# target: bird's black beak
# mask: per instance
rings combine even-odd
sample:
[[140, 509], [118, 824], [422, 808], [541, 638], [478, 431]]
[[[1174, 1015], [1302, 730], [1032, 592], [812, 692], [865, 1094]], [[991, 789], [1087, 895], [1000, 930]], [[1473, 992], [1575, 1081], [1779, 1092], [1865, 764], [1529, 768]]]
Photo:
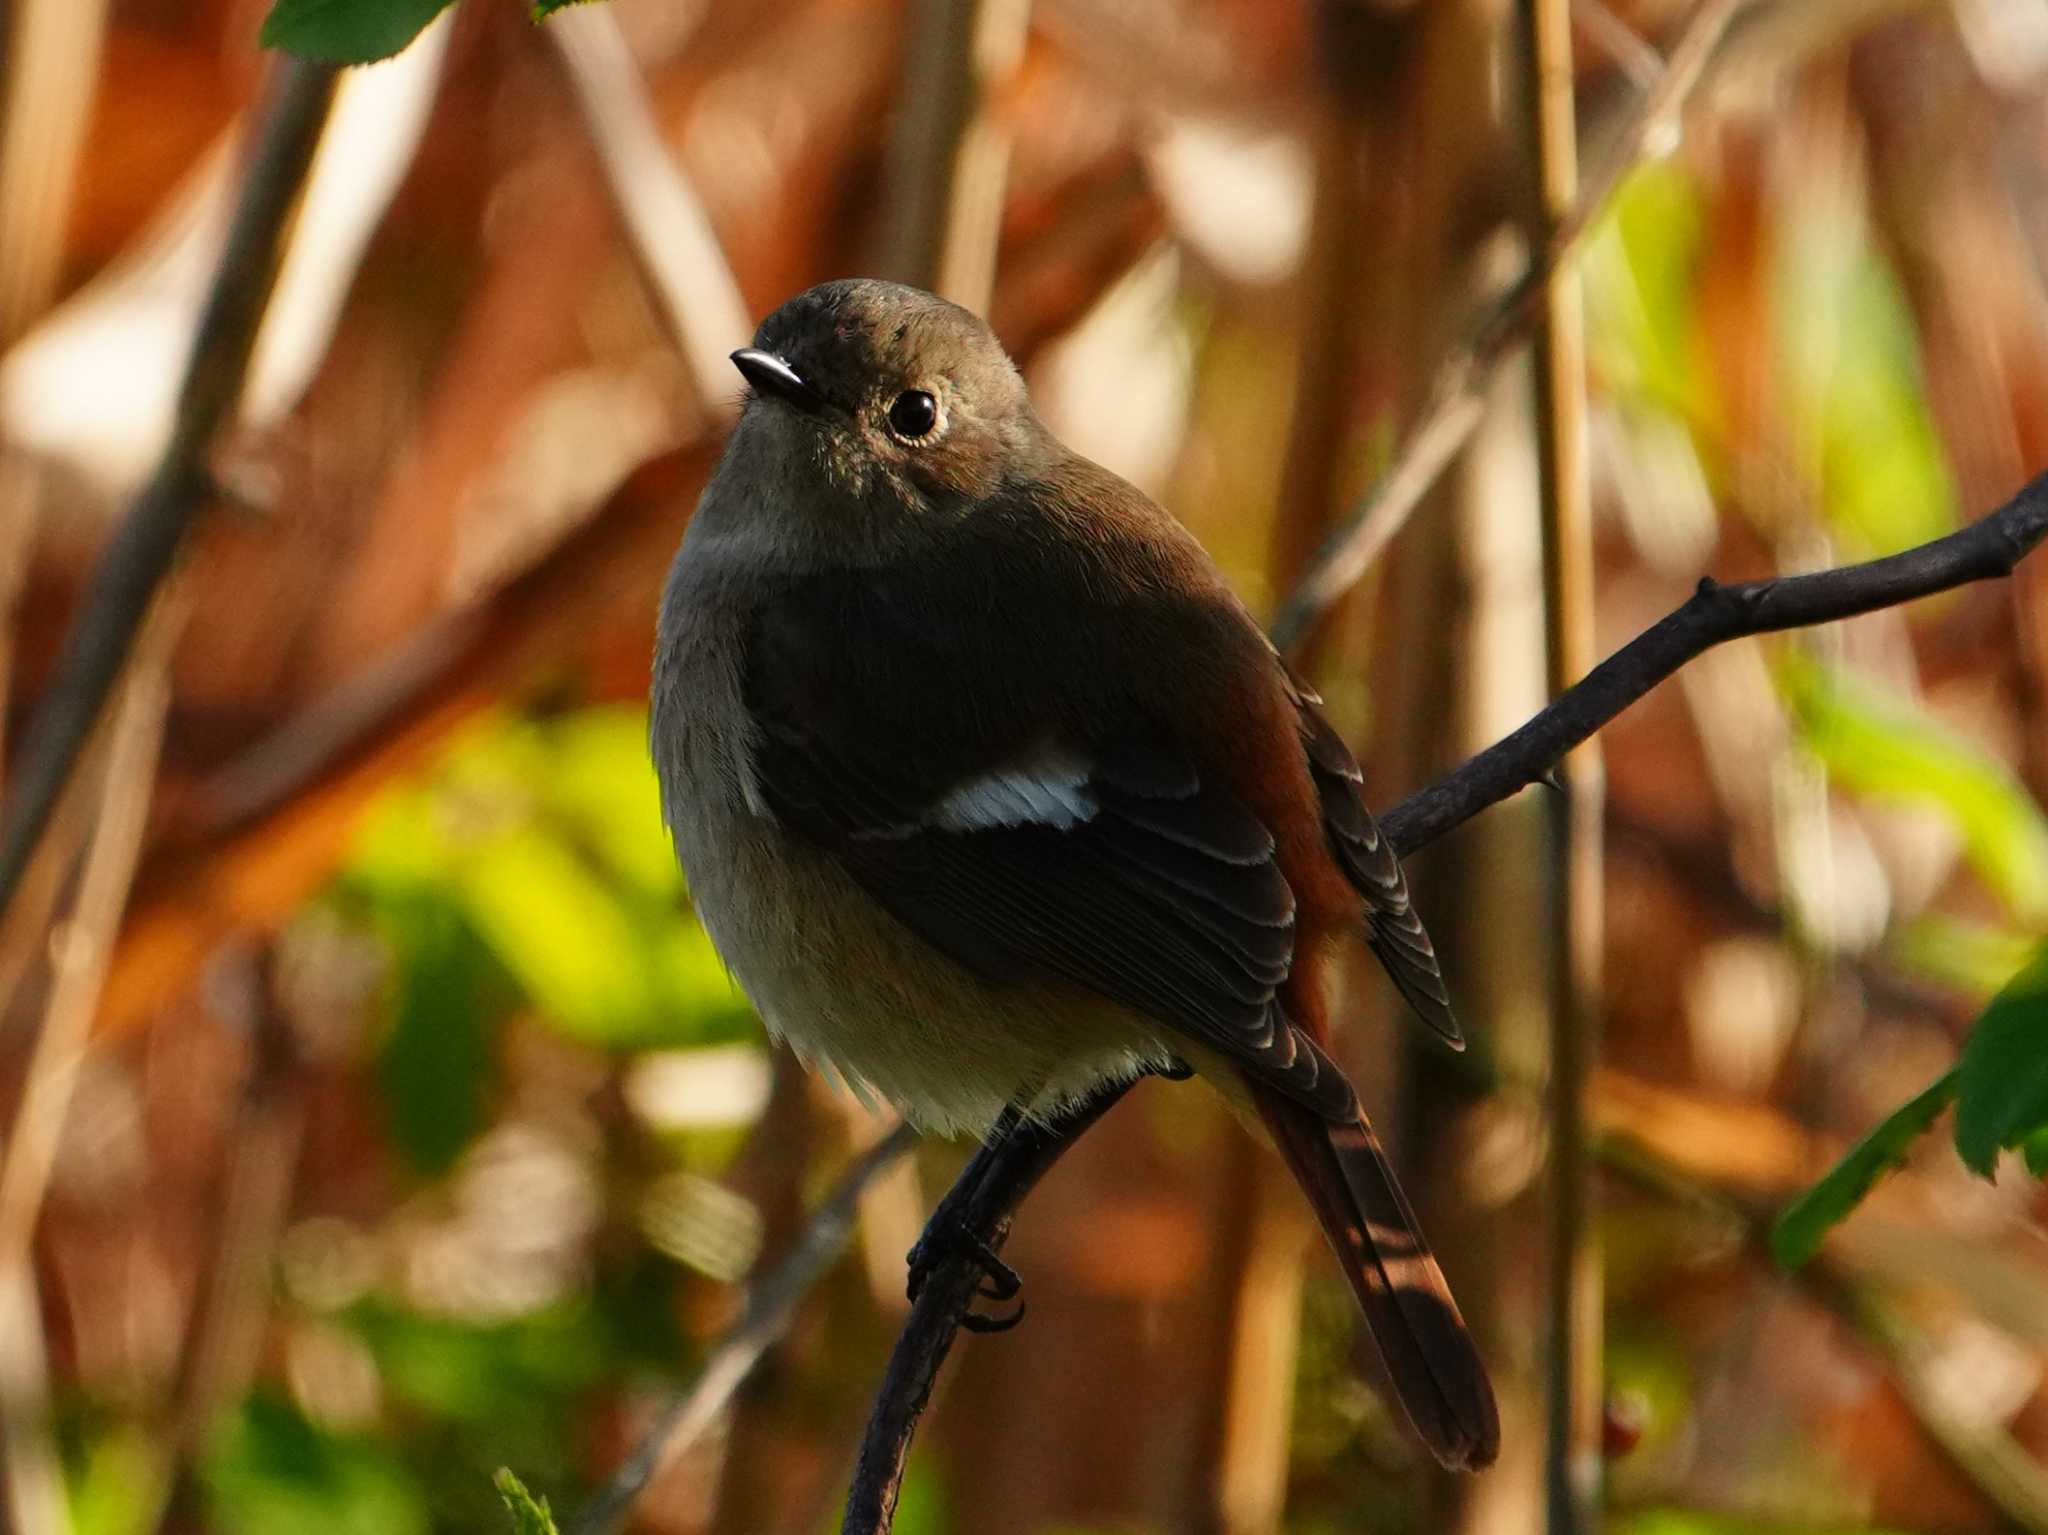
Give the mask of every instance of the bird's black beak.
[[754, 348], [743, 348], [730, 353], [730, 359], [757, 393], [778, 398], [805, 411], [816, 411], [822, 403], [820, 396], [783, 358], [773, 353]]

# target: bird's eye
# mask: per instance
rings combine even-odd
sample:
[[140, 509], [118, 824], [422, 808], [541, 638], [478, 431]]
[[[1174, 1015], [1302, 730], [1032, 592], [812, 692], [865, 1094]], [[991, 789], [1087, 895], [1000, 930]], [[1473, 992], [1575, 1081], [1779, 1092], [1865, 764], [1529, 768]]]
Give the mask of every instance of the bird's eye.
[[897, 396], [888, 410], [888, 422], [891, 429], [897, 436], [907, 440], [919, 439], [929, 434], [937, 423], [938, 407], [933, 394], [920, 390], [906, 390]]

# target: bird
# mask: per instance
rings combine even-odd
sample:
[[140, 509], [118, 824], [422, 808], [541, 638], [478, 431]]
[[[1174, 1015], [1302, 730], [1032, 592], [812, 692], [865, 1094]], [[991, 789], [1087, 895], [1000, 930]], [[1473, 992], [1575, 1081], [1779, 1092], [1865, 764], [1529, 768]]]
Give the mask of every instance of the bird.
[[1367, 810], [1355, 758], [1192, 534], [1139, 489], [1063, 445], [1037, 416], [1020, 373], [983, 319], [931, 293], [870, 278], [816, 285], [781, 304], [732, 358], [747, 387], [737, 423], [687, 525], [661, 597], [648, 727], [664, 812], [700, 922], [769, 1030], [824, 1076], [934, 1133], [975, 1136], [1052, 1118], [1102, 1085], [1152, 1073], [1201, 1076], [1277, 1148], [1326, 1234], [1418, 1437], [1446, 1467], [1477, 1469], [1496, 1458], [1500, 1425], [1487, 1371], [1354, 1088], [1328, 1053], [1334, 956], [1343, 939], [1362, 935], [1412, 1010], [1452, 1045], [1463, 1043], [1438, 962], [1391, 846]]

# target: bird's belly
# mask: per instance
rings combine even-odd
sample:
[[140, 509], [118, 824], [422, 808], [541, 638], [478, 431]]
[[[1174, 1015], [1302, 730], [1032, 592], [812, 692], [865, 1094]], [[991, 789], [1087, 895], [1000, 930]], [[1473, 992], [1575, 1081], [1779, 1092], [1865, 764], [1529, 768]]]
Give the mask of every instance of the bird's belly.
[[671, 806], [671, 820], [697, 912], [727, 965], [773, 1033], [860, 1097], [884, 1099], [922, 1128], [943, 1134], [982, 1134], [1008, 1102], [1026, 1101], [1043, 1114], [1109, 1076], [1128, 1077], [1174, 1057], [1162, 1027], [1108, 1001], [1071, 988], [1016, 988], [985, 983], [887, 914], [831, 860], [750, 805], [729, 767], [733, 755], [701, 740], [680, 753], [687, 771]]

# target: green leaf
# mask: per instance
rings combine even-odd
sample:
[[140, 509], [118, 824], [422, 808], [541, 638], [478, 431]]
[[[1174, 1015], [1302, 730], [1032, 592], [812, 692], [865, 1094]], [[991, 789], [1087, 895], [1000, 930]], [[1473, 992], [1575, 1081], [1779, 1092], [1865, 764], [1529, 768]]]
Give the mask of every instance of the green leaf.
[[1643, 163], [1620, 184], [1606, 213], [1589, 236], [1584, 257], [1591, 360], [1604, 381], [1634, 408], [1655, 408], [1694, 424], [1711, 421], [1716, 408], [1711, 395], [1713, 369], [1700, 365], [1699, 278], [1707, 211], [1697, 178], [1678, 160], [1664, 159]]
[[640, 1036], [656, 1012], [653, 979], [646, 961], [648, 942], [631, 909], [571, 849], [544, 827], [531, 823], [510, 829], [473, 850], [459, 869], [457, 888], [468, 916], [537, 1007], [574, 1036], [594, 1045], [621, 1045]]
[[2048, 1177], [2048, 1124], [2027, 1133], [2019, 1145], [2029, 1174], [2037, 1178]]
[[683, 875], [661, 818], [658, 786], [649, 751], [646, 709], [603, 706], [558, 716], [533, 727], [537, 753], [536, 791], [549, 815], [557, 817], [610, 870], [633, 888], [663, 902], [678, 902], [684, 894]]
[[1938, 537], [1957, 525], [1957, 496], [1926, 401], [1919, 340], [1908, 302], [1892, 272], [1860, 226], [1831, 212], [1797, 223], [1783, 243], [1775, 310], [1788, 421], [1800, 445], [1794, 459], [1817, 466], [1822, 508], [1832, 526], [1863, 554], [1886, 555]]
[[535, 1499], [515, 1474], [508, 1468], [500, 1468], [492, 1480], [512, 1517], [515, 1535], [558, 1535], [557, 1526], [545, 1498]]
[[70, 1480], [71, 1527], [75, 1535], [142, 1535], [152, 1527], [157, 1483], [165, 1471], [150, 1437], [133, 1424], [120, 1424], [91, 1438]]
[[2039, 1167], [2042, 1153], [2034, 1141], [2048, 1125], [2048, 944], [2043, 944], [2026, 966], [1993, 999], [1978, 1020], [1962, 1054], [1955, 1145], [1966, 1164], [1979, 1173], [1990, 1177], [2001, 1148], [2026, 1147], [2030, 1167]]
[[389, 1449], [365, 1437], [328, 1433], [278, 1398], [260, 1394], [247, 1401], [214, 1438], [202, 1463], [201, 1476], [208, 1494], [210, 1516], [206, 1527], [223, 1535], [428, 1535], [429, 1519], [423, 1495], [411, 1473]]
[[379, 913], [390, 940], [396, 970], [391, 1023], [379, 1050], [376, 1066], [385, 1112], [394, 1141], [418, 1171], [431, 1176], [446, 1171], [484, 1125], [495, 1064], [492, 1027], [511, 999], [503, 973], [455, 906], [430, 890], [385, 903]]
[[578, 4], [588, 3], [588, 0], [534, 0], [532, 7], [532, 17], [535, 22], [543, 21], [551, 14]]
[[294, 53], [304, 57], [339, 64], [367, 63], [391, 57], [406, 48], [453, 0], [275, 0], [261, 30], [261, 45]]
[[1843, 787], [1879, 798], [1929, 805], [1947, 814], [1962, 835], [1970, 864], [2022, 921], [2034, 926], [2048, 920], [2048, 819], [2004, 763], [1903, 701], [1824, 667], [1801, 652], [1787, 651], [1776, 672], [1806, 744]]
[[1957, 1094], [1959, 1071], [1953, 1068], [1924, 1091], [1898, 1109], [1860, 1140], [1830, 1172], [1783, 1211], [1770, 1232], [1770, 1246], [1777, 1263], [1789, 1270], [1801, 1266], [1814, 1255], [1828, 1231], [1848, 1216], [1882, 1177], [1902, 1163], [1910, 1147]]
[[363, 1302], [348, 1311], [348, 1324], [370, 1349], [393, 1396], [438, 1420], [490, 1427], [502, 1436], [509, 1419], [521, 1415], [551, 1424], [573, 1396], [586, 1389], [616, 1365], [618, 1353], [606, 1319], [585, 1303], [561, 1304], [498, 1323], [473, 1323], [426, 1315], [378, 1302]]

